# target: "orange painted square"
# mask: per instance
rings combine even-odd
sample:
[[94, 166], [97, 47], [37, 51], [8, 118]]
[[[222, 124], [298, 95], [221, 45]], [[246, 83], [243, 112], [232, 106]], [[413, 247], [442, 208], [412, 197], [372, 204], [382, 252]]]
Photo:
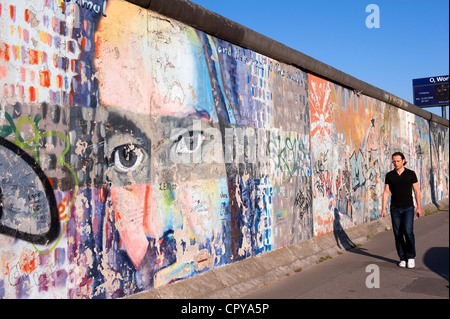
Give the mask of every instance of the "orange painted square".
[[50, 85], [50, 78], [49, 71], [41, 71], [40, 74], [40, 85], [48, 88]]
[[33, 65], [34, 64], [38, 64], [38, 51], [36, 50], [32, 50], [31, 48], [28, 52], [29, 60], [29, 64]]

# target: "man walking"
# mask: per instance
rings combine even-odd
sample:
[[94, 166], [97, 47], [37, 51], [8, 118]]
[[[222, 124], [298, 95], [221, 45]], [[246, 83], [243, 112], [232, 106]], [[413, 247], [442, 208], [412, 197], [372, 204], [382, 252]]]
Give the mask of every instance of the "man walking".
[[418, 217], [422, 217], [421, 200], [418, 180], [414, 171], [403, 167], [407, 163], [404, 156], [401, 152], [397, 152], [392, 155], [392, 161], [395, 169], [387, 173], [385, 179], [385, 187], [382, 198], [382, 207], [381, 216], [386, 218], [386, 208], [390, 193], [392, 195], [390, 209], [396, 249], [400, 259], [399, 266], [402, 267], [415, 268], [415, 259], [416, 254], [415, 247], [415, 241], [413, 228], [414, 218], [414, 212], [415, 208], [412, 193], [413, 190], [417, 207], [416, 210]]

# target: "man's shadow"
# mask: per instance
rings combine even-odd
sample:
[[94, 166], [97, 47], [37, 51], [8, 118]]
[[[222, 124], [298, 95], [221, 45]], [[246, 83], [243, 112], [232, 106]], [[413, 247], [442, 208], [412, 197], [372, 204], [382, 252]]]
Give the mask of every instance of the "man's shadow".
[[339, 248], [343, 248], [347, 251], [357, 254], [364, 255], [370, 257], [375, 258], [391, 263], [396, 263], [399, 261], [382, 256], [372, 254], [368, 252], [366, 248], [357, 247], [348, 236], [344, 230], [341, 224], [339, 211], [335, 208], [334, 213], [333, 233], [337, 244]]

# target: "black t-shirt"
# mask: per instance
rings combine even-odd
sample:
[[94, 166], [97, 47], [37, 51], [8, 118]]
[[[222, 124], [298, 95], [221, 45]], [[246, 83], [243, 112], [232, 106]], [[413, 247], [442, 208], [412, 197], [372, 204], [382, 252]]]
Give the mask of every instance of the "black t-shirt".
[[401, 175], [398, 174], [395, 169], [387, 173], [385, 179], [385, 183], [388, 184], [392, 195], [391, 200], [391, 206], [395, 207], [404, 208], [415, 206], [414, 205], [412, 193], [412, 185], [418, 181], [417, 177], [414, 171], [405, 168]]

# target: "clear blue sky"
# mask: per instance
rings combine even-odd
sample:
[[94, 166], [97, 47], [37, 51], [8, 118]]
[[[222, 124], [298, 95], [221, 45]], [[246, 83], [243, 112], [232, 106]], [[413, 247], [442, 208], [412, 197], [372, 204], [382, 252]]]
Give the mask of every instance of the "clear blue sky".
[[[409, 102], [413, 103], [412, 79], [449, 74], [449, 0], [443, 0], [321, 0], [315, 1], [305, 0], [189, 0], [325, 63], [333, 67], [395, 95]], [[377, 4], [380, 12], [380, 28], [366, 28], [366, 18], [371, 14], [365, 12], [368, 4]], [[441, 107], [426, 109], [441, 116]]]

